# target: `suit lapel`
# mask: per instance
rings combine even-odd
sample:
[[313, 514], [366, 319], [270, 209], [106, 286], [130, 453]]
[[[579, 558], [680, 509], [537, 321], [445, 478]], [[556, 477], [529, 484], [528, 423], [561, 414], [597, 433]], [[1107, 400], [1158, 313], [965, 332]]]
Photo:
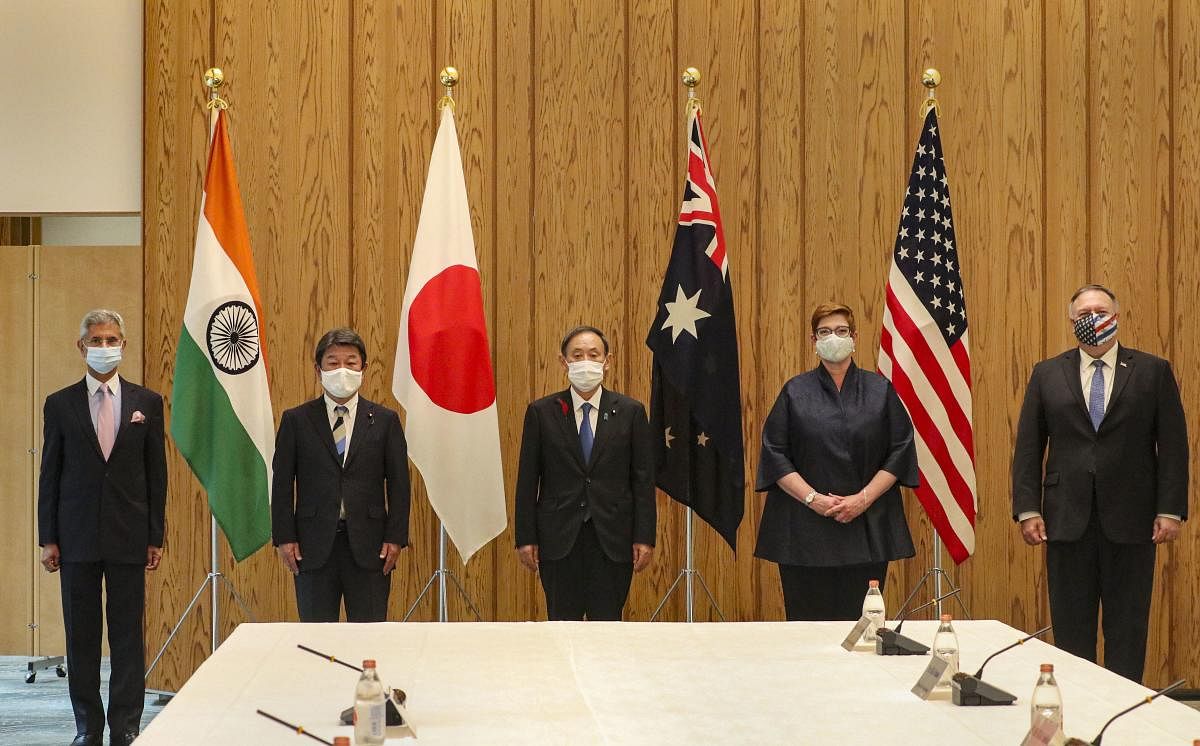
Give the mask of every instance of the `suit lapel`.
[[76, 385], [74, 393], [70, 398], [71, 404], [80, 426], [85, 432], [97, 455], [103, 460], [103, 454], [91, 418], [88, 393], [86, 381], [82, 380]]
[[611, 438], [615, 423], [613, 419], [616, 413], [615, 407], [616, 395], [605, 388], [600, 399], [595, 436], [591, 456], [591, 464], [597, 463], [603, 450], [608, 444]]
[[573, 401], [570, 388], [554, 397], [557, 403], [555, 407], [555, 418], [559, 420], [565, 441], [568, 445], [568, 449], [573, 455], [577, 464], [582, 468], [587, 468], [583, 461], [582, 450], [579, 435], [575, 422], [575, 413], [573, 407]]
[[1084, 416], [1088, 416], [1088, 409], [1083, 393], [1080, 371], [1080, 357], [1082, 353], [1078, 348], [1063, 354], [1061, 367], [1067, 387], [1072, 393], [1078, 405], [1079, 410]]
[[121, 406], [117, 424], [117, 432], [114, 440], [113, 451], [116, 451], [127, 436], [133, 412], [137, 410], [138, 396], [133, 387], [127, 380], [121, 380]]
[[1107, 419], [1107, 414], [1115, 404], [1119, 396], [1132, 374], [1133, 370], [1133, 360], [1134, 356], [1124, 347], [1118, 347], [1117, 363], [1113, 388], [1108, 404], [1105, 410]]
[[333, 440], [332, 429], [328, 420], [328, 416], [323, 397], [319, 397], [307, 405], [306, 412], [319, 441], [323, 443], [330, 457], [340, 464], [335, 444]]
[[356, 409], [354, 424], [351, 435], [349, 448], [345, 463], [345, 468], [349, 467], [362, 446], [366, 443], [369, 428], [373, 423], [373, 404], [360, 397]]

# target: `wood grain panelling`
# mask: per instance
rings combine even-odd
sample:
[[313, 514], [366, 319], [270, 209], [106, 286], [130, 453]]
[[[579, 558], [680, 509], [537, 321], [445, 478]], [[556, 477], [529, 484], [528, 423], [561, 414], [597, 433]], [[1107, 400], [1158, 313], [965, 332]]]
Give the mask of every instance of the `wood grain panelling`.
[[[616, 352], [608, 384], [645, 401], [649, 395], [650, 356], [644, 342], [674, 234], [685, 154], [682, 67], [703, 70], [704, 119], [724, 219], [738, 319], [748, 480], [752, 485], [763, 417], [786, 379], [814, 365], [806, 319], [815, 302], [837, 298], [855, 307], [860, 325], [859, 364], [875, 366], [888, 257], [920, 118], [919, 70], [932, 64], [944, 72], [939, 111], [971, 322], [979, 499], [976, 557], [954, 570], [973, 614], [1032, 629], [1048, 619], [1043, 552], [1025, 548], [1009, 515], [1009, 456], [1021, 399], [1032, 364], [1072, 343], [1062, 312], [1069, 292], [1089, 279], [1108, 283], [1124, 298], [1122, 339], [1193, 370], [1200, 356], [1187, 316], [1200, 283], [1197, 253], [1200, 155], [1197, 56], [1200, 11], [1171, 0], [1031, 0], [856, 2], [845, 0], [625, 0], [621, 2], [372, 0], [191, 0], [148, 3], [146, 17], [146, 377], [167, 393], [188, 279], [207, 129], [198, 74], [212, 63], [227, 68], [234, 144], [266, 308], [275, 414], [318, 393], [309, 355], [316, 337], [331, 325], [352, 324], [365, 336], [372, 358], [363, 393], [388, 405], [398, 317], [436, 122], [437, 69], [450, 63], [461, 69], [456, 116], [494, 356], [506, 485], [514, 485], [523, 410], [529, 401], [566, 386], [555, 348], [565, 328], [584, 321], [605, 328]], [[151, 582], [147, 643], [159, 643], [206, 572], [209, 534], [204, 495], [173, 450], [167, 564]], [[762, 499], [748, 489], [736, 557], [706, 524], [696, 523], [698, 566], [730, 620], [781, 619], [782, 603], [775, 567], [752, 558]], [[1168, 628], [1190, 621], [1200, 586], [1188, 563], [1200, 556], [1200, 534], [1188, 527], [1180, 544], [1161, 552], [1147, 675], [1150, 684], [1200, 675], [1200, 654], [1167, 641]], [[545, 615], [537, 579], [517, 566], [510, 528], [464, 568], [452, 548], [449, 562], [487, 619], [526, 620]], [[634, 581], [626, 617], [645, 620], [684, 563], [684, 512], [660, 494], [657, 561]], [[437, 521], [416, 478], [411, 542], [394, 575], [390, 617], [401, 617], [436, 564]], [[295, 619], [292, 583], [268, 549], [235, 568], [222, 545], [223, 566], [263, 620]], [[894, 605], [932, 562], [930, 525], [911, 498], [907, 509], [919, 553], [891, 568], [888, 600]], [[203, 658], [208, 635], [200, 617], [190, 624], [153, 683], [175, 688]], [[1200, 390], [1181, 373], [1192, 429], [1200, 428]], [[223, 602], [226, 632], [242, 616]], [[682, 619], [682, 599], [675, 599], [663, 616]], [[451, 616], [468, 619], [466, 608], [452, 596]], [[434, 618], [432, 598], [415, 618]], [[703, 603], [698, 618], [716, 618]]]

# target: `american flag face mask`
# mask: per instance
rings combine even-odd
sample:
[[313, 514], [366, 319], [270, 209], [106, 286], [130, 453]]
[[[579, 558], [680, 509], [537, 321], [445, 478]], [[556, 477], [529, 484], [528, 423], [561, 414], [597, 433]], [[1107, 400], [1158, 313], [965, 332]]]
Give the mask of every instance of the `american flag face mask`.
[[1116, 315], [1086, 313], [1078, 317], [1074, 323], [1074, 333], [1080, 343], [1091, 346], [1102, 346], [1115, 336], [1117, 329], [1117, 319]]

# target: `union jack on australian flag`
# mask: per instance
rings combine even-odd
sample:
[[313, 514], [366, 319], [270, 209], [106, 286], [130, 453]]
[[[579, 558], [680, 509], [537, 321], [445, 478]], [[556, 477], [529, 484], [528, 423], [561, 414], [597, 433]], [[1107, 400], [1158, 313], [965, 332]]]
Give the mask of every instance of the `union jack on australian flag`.
[[656, 436], [656, 482], [672, 498], [690, 507], [736, 549], [736, 533], [744, 512], [744, 474], [738, 356], [733, 299], [724, 234], [698, 108], [694, 107], [689, 115], [687, 172], [681, 210], [658, 304], [658, 311], [646, 341], [653, 353], [650, 425]]
[[932, 106], [925, 117], [904, 199], [889, 274], [878, 368], [891, 382], [908, 411], [914, 426], [921, 482], [915, 492], [952, 558], [959, 564], [974, 552], [977, 496], [973, 449], [971, 377], [966, 308], [936, 110]]

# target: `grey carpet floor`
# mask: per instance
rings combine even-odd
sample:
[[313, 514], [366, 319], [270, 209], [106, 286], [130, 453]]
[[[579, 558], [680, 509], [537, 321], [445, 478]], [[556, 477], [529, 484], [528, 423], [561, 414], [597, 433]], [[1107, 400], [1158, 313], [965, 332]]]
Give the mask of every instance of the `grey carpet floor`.
[[[28, 657], [0, 656], [0, 744], [16, 746], [66, 746], [76, 735], [74, 720], [68, 694], [67, 679], [58, 677], [52, 668], [38, 673], [35, 683], [25, 684]], [[156, 695], [147, 695], [142, 724], [143, 729], [162, 709]], [[107, 705], [109, 662], [105, 657], [101, 669], [101, 696]]]

